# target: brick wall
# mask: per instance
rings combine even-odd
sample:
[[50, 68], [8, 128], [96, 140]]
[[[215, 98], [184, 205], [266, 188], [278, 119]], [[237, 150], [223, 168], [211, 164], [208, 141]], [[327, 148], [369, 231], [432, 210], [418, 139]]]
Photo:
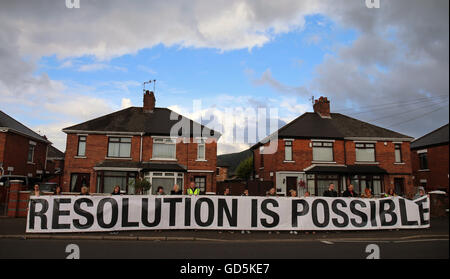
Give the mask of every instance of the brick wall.
[[219, 182], [226, 180], [228, 177], [228, 172], [229, 168], [227, 167], [217, 167], [218, 170], [219, 168], [219, 173], [220, 174], [216, 175], [216, 181]]
[[[285, 144], [283, 139], [279, 139], [277, 151], [273, 154], [264, 154], [264, 167], [261, 169], [261, 161], [259, 148], [253, 150], [255, 161], [255, 174], [259, 175], [258, 180], [262, 178], [266, 181], [270, 181], [275, 182], [275, 175], [270, 176], [270, 173], [274, 173], [278, 171], [300, 171], [314, 164], [312, 147], [310, 146], [311, 140], [307, 139], [294, 139], [292, 146], [292, 157], [294, 162], [285, 162]], [[401, 146], [402, 154], [402, 163], [395, 163], [395, 143], [391, 141], [378, 141], [376, 144], [376, 165], [386, 170], [390, 174], [385, 177], [385, 187], [394, 187], [394, 178], [405, 178], [405, 192], [410, 193], [415, 192], [411, 177], [412, 173], [410, 146], [410, 142], [403, 142]], [[335, 140], [333, 150], [334, 160], [337, 164], [356, 165], [356, 157], [355, 142], [347, 140]]]
[[[36, 170], [40, 170], [44, 171], [46, 158], [47, 147], [47, 143], [37, 141], [24, 136], [9, 132], [7, 133], [0, 133], [0, 161], [3, 162], [3, 166], [6, 175], [10, 173], [7, 170], [8, 167], [14, 167], [14, 171], [10, 174], [19, 175], [27, 176], [30, 172], [33, 176], [36, 176]], [[36, 143], [34, 154], [33, 163], [31, 164], [27, 162], [29, 143], [30, 139]]]
[[422, 149], [427, 149], [428, 167], [429, 171], [421, 171], [420, 168], [419, 157], [416, 150], [411, 150], [411, 156], [414, 179], [414, 186], [420, 186], [420, 179], [427, 179], [426, 187], [426, 191], [430, 191], [438, 189], [446, 189], [448, 193], [449, 183], [449, 146], [447, 143], [446, 145], [434, 146], [435, 147], [424, 148]]

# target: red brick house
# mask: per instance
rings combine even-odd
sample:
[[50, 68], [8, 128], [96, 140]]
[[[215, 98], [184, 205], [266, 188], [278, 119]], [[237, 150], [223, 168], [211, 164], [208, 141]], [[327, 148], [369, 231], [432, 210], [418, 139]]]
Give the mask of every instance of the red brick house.
[[0, 175], [7, 174], [25, 176], [32, 178], [39, 179], [45, 174], [47, 155], [47, 150], [51, 143], [44, 137], [38, 134], [8, 115], [2, 111], [0, 111]]
[[[308, 112], [295, 119], [264, 140], [252, 146], [254, 161], [254, 178], [261, 181], [272, 181], [279, 195], [287, 195], [290, 189], [296, 189], [301, 196], [307, 189], [312, 195], [321, 196], [328, 187], [330, 182], [334, 183], [340, 196], [351, 182], [357, 193], [362, 193], [367, 186], [376, 196], [393, 187], [397, 193], [403, 195], [410, 195], [414, 194], [410, 153], [410, 143], [414, 138], [340, 114], [330, 112], [330, 101], [322, 97], [314, 103], [314, 112]], [[270, 146], [270, 138], [277, 144], [274, 152], [263, 151]]]
[[449, 184], [449, 123], [415, 140], [411, 144], [411, 150], [414, 187], [423, 186], [427, 191], [438, 190], [446, 191], [448, 194]]
[[46, 170], [45, 181], [50, 182], [54, 182], [58, 184], [58, 185], [62, 185], [63, 181], [62, 182], [63, 177], [64, 163], [65, 154], [64, 153], [53, 146], [49, 146], [47, 156], [47, 166]]
[[158, 186], [162, 186], [168, 194], [176, 182], [184, 191], [190, 182], [194, 181], [203, 193], [210, 192], [215, 192], [216, 182], [216, 167], [217, 141], [220, 136], [218, 132], [211, 130], [168, 109], [155, 107], [155, 97], [153, 92], [145, 91], [143, 107], [131, 107], [73, 126], [63, 129], [67, 136], [63, 190], [71, 192], [79, 192], [83, 185], [88, 186], [91, 193], [112, 193], [114, 185], [118, 185], [129, 194], [134, 194], [134, 190], [129, 184], [135, 180], [137, 176], [144, 177], [152, 184], [151, 194], [155, 193]]

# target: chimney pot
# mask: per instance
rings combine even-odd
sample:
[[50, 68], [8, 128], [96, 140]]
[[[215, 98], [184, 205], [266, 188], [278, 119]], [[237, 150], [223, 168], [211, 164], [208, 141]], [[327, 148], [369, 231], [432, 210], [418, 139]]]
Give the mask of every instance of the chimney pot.
[[313, 104], [314, 112], [316, 113], [323, 118], [329, 118], [331, 117], [330, 110], [330, 103], [327, 97], [322, 97], [322, 96], [317, 100], [316, 98], [314, 105]]
[[155, 102], [156, 102], [154, 94], [154, 92], [147, 90], [146, 91], [143, 97], [143, 111], [146, 112], [153, 112], [155, 107]]

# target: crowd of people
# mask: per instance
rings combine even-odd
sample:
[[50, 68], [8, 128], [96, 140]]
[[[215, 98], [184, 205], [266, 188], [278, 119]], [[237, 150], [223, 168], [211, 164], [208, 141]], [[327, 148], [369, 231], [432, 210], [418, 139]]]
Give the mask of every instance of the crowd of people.
[[[353, 185], [350, 183], [346, 190], [342, 193], [342, 197], [350, 197], [375, 198], [370, 188], [366, 187], [361, 195], [356, 192]], [[328, 189], [324, 191], [322, 196], [327, 197], [339, 197], [338, 193], [335, 189], [334, 183], [330, 183]], [[186, 190], [186, 195], [200, 195], [200, 188], [197, 187], [194, 182], [191, 182]], [[178, 184], [175, 184], [170, 192], [170, 195], [183, 195], [183, 192]], [[382, 197], [393, 197], [398, 196], [392, 187], [387, 192], [382, 194]], [[266, 193], [266, 197], [274, 196], [278, 196], [277, 191], [275, 187], [271, 187]], [[424, 187], [418, 187], [418, 191], [414, 197], [416, 199], [426, 195]], [[36, 196], [41, 196], [42, 194], [37, 183], [35, 184], [31, 195]], [[111, 195], [122, 195], [122, 191], [120, 186], [116, 184]], [[157, 187], [156, 195], [167, 195], [161, 185]], [[83, 186], [79, 195], [90, 195], [88, 187]], [[62, 191], [61, 185], [56, 187], [52, 195], [61, 195]], [[298, 197], [297, 190], [291, 189], [288, 195], [290, 197]], [[225, 196], [231, 196], [231, 190], [229, 187], [225, 187], [223, 194]], [[241, 195], [242, 196], [249, 196], [249, 191], [245, 188]], [[303, 197], [310, 197], [311, 195], [309, 191], [305, 191]]]

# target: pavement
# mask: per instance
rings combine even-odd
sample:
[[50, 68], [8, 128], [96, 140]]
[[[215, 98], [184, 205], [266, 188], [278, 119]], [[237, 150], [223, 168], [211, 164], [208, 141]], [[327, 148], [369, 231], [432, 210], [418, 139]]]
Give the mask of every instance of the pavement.
[[449, 217], [448, 216], [432, 218], [430, 224], [430, 228], [424, 229], [353, 231], [323, 231], [311, 232], [299, 231], [297, 235], [285, 231], [268, 233], [269, 232], [254, 231], [249, 234], [243, 234], [239, 231], [196, 230], [128, 231], [121, 231], [116, 234], [112, 234], [108, 232], [57, 233], [47, 234], [25, 233], [26, 222], [26, 218], [14, 218], [0, 217], [0, 239], [30, 239], [43, 240], [47, 239], [60, 240], [101, 240], [112, 241], [116, 240], [129, 241], [134, 241], [139, 240], [146, 241], [205, 241], [230, 242], [297, 242], [317, 240], [322, 241], [336, 242], [349, 241], [356, 242], [360, 241], [362, 242], [374, 240], [381, 241], [419, 241], [428, 239], [431, 240], [449, 240]]

